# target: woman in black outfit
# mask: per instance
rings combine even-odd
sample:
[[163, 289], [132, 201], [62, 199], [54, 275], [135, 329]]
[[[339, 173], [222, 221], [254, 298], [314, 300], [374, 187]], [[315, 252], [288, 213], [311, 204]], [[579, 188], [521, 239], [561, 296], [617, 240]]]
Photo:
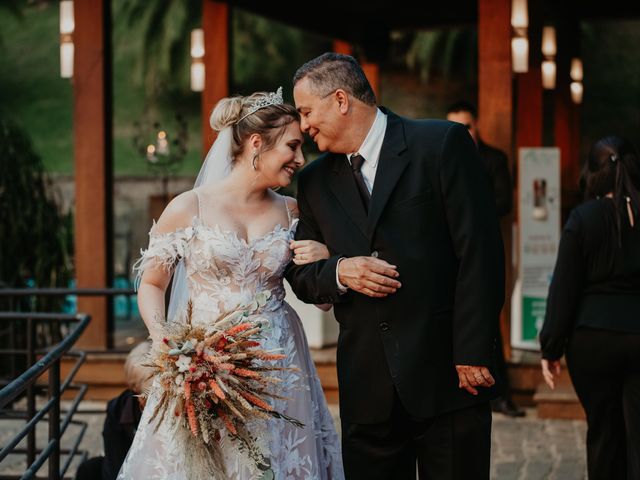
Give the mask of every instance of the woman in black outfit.
[[640, 479], [640, 217], [640, 160], [632, 145], [622, 138], [611, 136], [600, 140], [593, 145], [581, 179], [588, 200], [573, 211], [563, 230], [556, 264], [549, 292], [545, 321], [540, 334], [543, 376], [550, 387], [554, 389], [554, 377], [560, 373], [560, 358], [565, 354], [570, 375], [579, 399], [587, 414], [587, 458], [589, 479]]

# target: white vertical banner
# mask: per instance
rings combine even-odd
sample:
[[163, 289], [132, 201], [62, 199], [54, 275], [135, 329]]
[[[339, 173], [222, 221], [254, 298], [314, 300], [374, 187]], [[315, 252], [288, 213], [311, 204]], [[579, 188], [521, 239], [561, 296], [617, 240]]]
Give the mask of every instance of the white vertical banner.
[[538, 335], [544, 320], [548, 290], [556, 260], [561, 230], [561, 216], [560, 149], [553, 147], [542, 148], [520, 148], [518, 154], [518, 230], [517, 235], [519, 260], [518, 265], [518, 275], [512, 298], [512, 315], [511, 342], [513, 347], [535, 350], [539, 349]]

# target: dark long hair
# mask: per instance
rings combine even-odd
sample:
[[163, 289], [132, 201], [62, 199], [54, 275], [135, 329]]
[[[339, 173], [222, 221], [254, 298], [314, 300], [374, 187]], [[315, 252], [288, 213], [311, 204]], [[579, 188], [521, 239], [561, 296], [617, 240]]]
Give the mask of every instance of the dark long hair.
[[635, 222], [637, 222], [640, 205], [640, 162], [637, 152], [632, 144], [626, 139], [611, 135], [600, 139], [592, 145], [587, 161], [584, 166], [580, 182], [585, 194], [586, 199], [599, 198], [612, 192], [616, 213], [616, 230], [619, 246], [621, 243], [622, 219], [628, 219], [629, 206]]

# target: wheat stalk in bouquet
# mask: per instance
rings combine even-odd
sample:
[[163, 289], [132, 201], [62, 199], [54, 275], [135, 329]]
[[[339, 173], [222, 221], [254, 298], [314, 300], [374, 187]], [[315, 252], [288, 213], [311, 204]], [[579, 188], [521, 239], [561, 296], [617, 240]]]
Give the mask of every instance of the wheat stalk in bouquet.
[[260, 336], [265, 320], [260, 317], [259, 312], [271, 295], [269, 291], [259, 292], [251, 303], [222, 314], [210, 325], [192, 324], [192, 305], [190, 301], [182, 321], [163, 323], [163, 343], [151, 352], [149, 365], [154, 371], [161, 388], [158, 401], [149, 420], [156, 421], [155, 429], [165, 422], [171, 423], [177, 435], [176, 440], [188, 456], [184, 464], [193, 470], [188, 478], [224, 477], [224, 464], [220, 447], [222, 439], [226, 436], [236, 443], [238, 453], [256, 468], [265, 468], [266, 446], [248, 427], [249, 422], [282, 420], [302, 428], [300, 422], [277, 411], [270, 403], [270, 399], [286, 399], [273, 392], [273, 386], [282, 381], [271, 372], [294, 368], [277, 366], [276, 362], [285, 358], [284, 354], [261, 348]]

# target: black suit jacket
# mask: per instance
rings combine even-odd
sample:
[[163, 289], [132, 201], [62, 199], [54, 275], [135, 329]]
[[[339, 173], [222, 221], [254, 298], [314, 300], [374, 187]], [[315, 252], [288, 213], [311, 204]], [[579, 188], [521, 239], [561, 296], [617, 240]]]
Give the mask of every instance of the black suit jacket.
[[[326, 244], [331, 254], [329, 259], [303, 266], [289, 265], [286, 276], [297, 296], [309, 303], [334, 303], [335, 315], [340, 325], [337, 354], [341, 418], [351, 423], [376, 423], [386, 420], [391, 412], [395, 388], [404, 407], [413, 417], [426, 418], [486, 400], [493, 392], [484, 388], [477, 398], [459, 388], [455, 364], [492, 365], [499, 313], [503, 302], [504, 280], [503, 249], [491, 188], [471, 137], [461, 124], [437, 120], [409, 120], [382, 109], [389, 116], [373, 189], [369, 215], [365, 214], [345, 154], [325, 154], [301, 171], [298, 183], [298, 204], [301, 216], [295, 238], [317, 240]], [[394, 294], [382, 299], [375, 299], [352, 291], [340, 296], [336, 282], [336, 265], [339, 258], [373, 254], [398, 267], [402, 287]]]

